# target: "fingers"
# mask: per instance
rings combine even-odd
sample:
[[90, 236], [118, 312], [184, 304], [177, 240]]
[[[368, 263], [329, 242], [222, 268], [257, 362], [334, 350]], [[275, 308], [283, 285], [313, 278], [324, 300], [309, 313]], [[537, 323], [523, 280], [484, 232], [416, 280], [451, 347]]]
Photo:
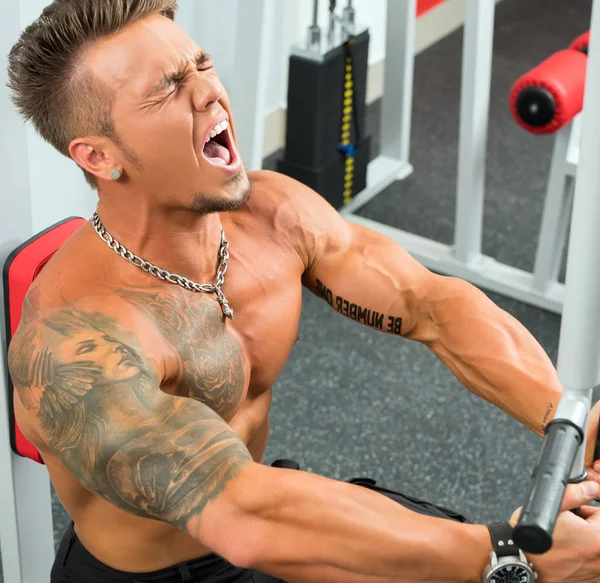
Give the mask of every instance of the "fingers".
[[514, 528], [517, 526], [523, 507], [521, 507], [514, 511], [514, 512], [508, 522]]
[[584, 519], [587, 520], [593, 517], [599, 518], [598, 517], [600, 514], [600, 507], [588, 506], [582, 506], [579, 510], [579, 516]]
[[[600, 474], [599, 472], [593, 469], [588, 468], [587, 471], [587, 479], [593, 481], [600, 483]], [[596, 461], [595, 466], [596, 467], [600, 468], [600, 463]]]
[[[588, 468], [587, 471], [587, 480], [596, 482], [600, 484], [600, 473], [594, 469]], [[595, 462], [594, 466], [600, 470], [600, 462]], [[597, 497], [596, 500], [598, 502], [600, 502], [600, 501]]]
[[596, 496], [600, 495], [600, 484], [594, 481], [587, 481], [576, 484], [570, 484], [567, 486], [561, 507], [561, 512], [578, 508], [587, 504], [593, 500]]
[[[593, 501], [596, 497], [600, 495], [600, 484], [594, 481], [585, 481], [580, 483], [567, 485], [560, 510], [560, 513], [576, 509], [578, 509], [586, 514], [580, 513], [577, 515], [583, 519], [594, 517], [600, 520], [600, 508], [597, 508], [598, 512], [594, 512], [595, 508], [586, 505]], [[518, 523], [523, 507], [519, 507], [512, 515], [509, 522], [514, 528]], [[573, 518], [573, 514], [569, 513]]]

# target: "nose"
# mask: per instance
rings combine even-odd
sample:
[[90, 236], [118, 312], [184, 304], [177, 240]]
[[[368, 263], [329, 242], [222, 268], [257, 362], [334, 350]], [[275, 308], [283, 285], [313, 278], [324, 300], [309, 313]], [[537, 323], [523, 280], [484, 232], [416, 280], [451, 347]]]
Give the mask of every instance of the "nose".
[[194, 108], [199, 112], [203, 112], [208, 110], [221, 99], [224, 91], [223, 87], [218, 79], [200, 75], [196, 82], [193, 94]]

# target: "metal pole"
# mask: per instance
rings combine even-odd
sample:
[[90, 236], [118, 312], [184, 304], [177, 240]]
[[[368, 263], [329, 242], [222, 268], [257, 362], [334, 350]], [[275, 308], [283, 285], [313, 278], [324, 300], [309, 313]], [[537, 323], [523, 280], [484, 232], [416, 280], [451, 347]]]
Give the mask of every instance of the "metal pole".
[[[33, 583], [47, 581], [54, 558], [54, 547], [50, 484], [46, 468], [12, 453], [9, 441], [9, 425], [13, 423], [7, 387], [6, 343], [4, 315], [3, 309], [0, 318], [0, 545], [4, 581], [8, 583]], [[5, 8], [0, 23], [0, 124], [2, 128], [0, 136], [0, 266], [4, 265], [5, 259], [12, 250], [32, 235], [34, 210], [30, 165], [33, 161], [28, 146], [27, 127], [18, 116], [10, 100], [7, 87], [7, 57], [12, 45], [19, 37], [25, 3], [9, 2]], [[0, 285], [0, 305], [4, 302], [3, 289]], [[37, 167], [44, 163], [43, 158], [34, 160]]]
[[573, 129], [573, 124], [569, 124], [560, 130], [556, 135], [554, 148], [550, 170], [542, 219], [539, 235], [533, 274], [533, 286], [544, 294], [553, 282], [552, 277], [555, 273], [555, 265], [561, 262], [565, 238], [560, 236], [560, 229], [561, 225], [565, 228], [565, 233], [569, 225], [562, 225], [566, 213], [570, 218], [570, 207], [566, 205], [571, 202], [569, 196], [572, 186], [573, 177], [568, 175], [569, 164], [567, 160]]
[[[598, 156], [600, 150], [600, 43], [592, 31], [584, 102], [580, 160], [577, 173], [567, 268], [565, 299], [561, 326], [558, 365], [558, 374], [564, 386], [564, 393], [556, 413], [558, 418], [572, 401], [580, 401], [589, 408], [593, 388], [599, 381], [600, 334], [600, 171]], [[592, 30], [600, 35], [600, 1], [594, 0], [592, 12]], [[585, 440], [574, 466], [572, 477], [582, 472]]]
[[275, 0], [238, 0], [237, 5], [237, 35], [234, 56], [235, 69], [232, 76], [229, 92], [234, 109], [237, 113], [237, 131], [240, 151], [247, 170], [257, 170], [262, 168], [264, 149], [264, 138], [268, 84], [268, 71], [272, 59], [273, 33], [275, 22]]
[[347, 5], [344, 9], [343, 16], [343, 21], [347, 29], [352, 33], [354, 32], [355, 23], [356, 19], [356, 14], [355, 10], [353, 6], [353, 0], [348, 0]]
[[335, 12], [337, 5], [337, 0], [330, 0], [329, 5], [329, 24], [328, 39], [331, 47], [333, 45], [335, 32], [335, 26], [336, 22], [335, 19]]
[[481, 246], [486, 163], [486, 152], [491, 82], [495, 5], [495, 0], [468, 0], [465, 21], [463, 54], [458, 173], [454, 256], [461, 263], [468, 264], [478, 259], [481, 253]]
[[396, 161], [408, 164], [410, 152], [410, 143], [414, 73], [416, 21], [416, 0], [408, 0], [400, 2], [396, 0], [387, 0], [387, 20], [385, 74], [385, 88], [382, 100], [382, 112], [380, 125], [381, 135], [381, 154]]
[[319, 0], [314, 0], [313, 13], [313, 20], [311, 25], [308, 30], [308, 49], [315, 50], [319, 51], [321, 40], [321, 30], [318, 23], [319, 21]]

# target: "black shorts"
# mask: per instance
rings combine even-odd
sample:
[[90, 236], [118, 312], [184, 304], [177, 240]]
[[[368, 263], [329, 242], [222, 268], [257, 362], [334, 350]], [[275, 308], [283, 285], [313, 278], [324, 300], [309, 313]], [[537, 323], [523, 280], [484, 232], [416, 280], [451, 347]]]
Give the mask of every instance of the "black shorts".
[[113, 569], [105, 565], [88, 552], [76, 535], [72, 524], [67, 530], [61, 542], [51, 573], [51, 583], [241, 583], [285, 583], [279, 579], [253, 571], [237, 568], [218, 556], [211, 555], [150, 573], [129, 573]]

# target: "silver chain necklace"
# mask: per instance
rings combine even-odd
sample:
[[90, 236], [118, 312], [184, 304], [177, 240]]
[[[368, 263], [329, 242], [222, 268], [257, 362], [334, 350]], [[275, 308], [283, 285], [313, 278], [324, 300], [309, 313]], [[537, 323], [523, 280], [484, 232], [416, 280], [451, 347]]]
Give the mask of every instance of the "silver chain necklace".
[[101, 222], [97, 212], [95, 212], [92, 219], [92, 224], [96, 232], [106, 244], [118, 254], [133, 265], [162, 280], [177, 285], [194, 292], [215, 294], [225, 317], [233, 319], [234, 312], [223, 293], [221, 288], [224, 283], [226, 273], [228, 266], [227, 262], [229, 258], [229, 244], [225, 236], [223, 228], [221, 228], [221, 244], [219, 252], [220, 264], [217, 271], [215, 284], [198, 284], [180, 275], [173, 274], [146, 261], [125, 248], [122, 244], [112, 237]]

